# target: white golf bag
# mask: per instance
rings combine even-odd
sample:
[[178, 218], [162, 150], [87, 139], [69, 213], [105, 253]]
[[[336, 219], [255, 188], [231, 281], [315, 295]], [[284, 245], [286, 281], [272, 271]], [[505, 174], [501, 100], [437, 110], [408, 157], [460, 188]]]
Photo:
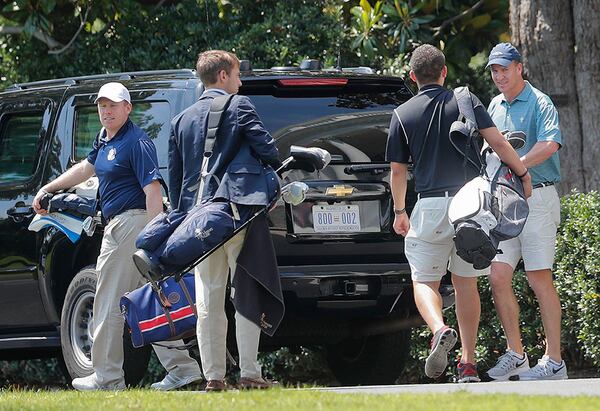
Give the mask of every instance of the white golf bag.
[[[496, 254], [501, 253], [498, 249], [498, 242], [519, 236], [526, 221], [529, 210], [521, 180], [500, 159], [489, 147], [485, 147], [480, 151], [476, 148], [480, 164], [478, 165], [468, 156], [471, 143], [467, 139], [467, 143], [463, 151], [454, 141], [463, 138], [471, 139], [478, 135], [470, 96], [466, 88], [456, 89], [462, 96], [456, 95], [462, 116], [464, 113], [461, 104], [470, 106], [471, 113], [464, 115], [463, 121], [457, 121], [451, 128], [450, 138], [456, 148], [465, 156], [465, 160], [480, 168], [480, 175], [465, 184], [454, 197], [449, 208], [449, 219], [455, 229], [454, 239], [458, 255], [476, 269], [488, 268]], [[521, 132], [505, 133], [506, 138], [515, 149], [522, 147], [525, 142], [525, 135]]]

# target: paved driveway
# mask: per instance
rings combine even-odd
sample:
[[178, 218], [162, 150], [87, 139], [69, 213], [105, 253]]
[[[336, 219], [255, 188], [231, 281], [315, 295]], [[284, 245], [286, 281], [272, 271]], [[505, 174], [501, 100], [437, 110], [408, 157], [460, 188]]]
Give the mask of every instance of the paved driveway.
[[557, 381], [507, 382], [496, 382], [461, 384], [456, 383], [409, 385], [370, 386], [352, 387], [318, 388], [314, 389], [325, 391], [348, 394], [356, 393], [363, 394], [389, 394], [420, 393], [435, 394], [459, 392], [467, 392], [475, 394], [500, 394], [573, 396], [581, 395], [600, 396], [600, 378], [594, 379], [573, 379]]

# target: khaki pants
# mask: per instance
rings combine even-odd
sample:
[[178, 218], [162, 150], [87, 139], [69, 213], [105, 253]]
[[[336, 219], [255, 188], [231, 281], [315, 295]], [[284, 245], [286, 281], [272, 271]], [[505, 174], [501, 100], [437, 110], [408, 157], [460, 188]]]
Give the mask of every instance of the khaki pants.
[[[236, 265], [236, 261], [243, 244], [246, 230], [244, 229], [198, 265], [195, 270], [195, 282], [198, 313], [197, 334], [204, 377], [208, 380], [223, 380], [226, 372], [226, 352], [227, 320], [224, 308], [226, 293], [226, 288], [229, 272], [233, 278]], [[237, 345], [239, 354], [241, 377], [252, 378], [261, 378], [261, 368], [257, 360], [258, 348], [261, 330], [257, 325], [236, 312], [235, 316]]]
[[[98, 384], [103, 387], [123, 382], [123, 335], [124, 319], [120, 312], [119, 302], [122, 295], [139, 287], [144, 283], [144, 279], [138, 272], [132, 260], [132, 254], [136, 251], [135, 242], [137, 236], [147, 222], [146, 210], [127, 210], [113, 218], [105, 228], [100, 254], [96, 266], [98, 279], [93, 309], [94, 337], [92, 348], [92, 362]], [[200, 375], [198, 363], [190, 357], [187, 351], [171, 350], [161, 347], [154, 347], [159, 359], [168, 371], [181, 376]], [[173, 343], [181, 345], [181, 341]]]

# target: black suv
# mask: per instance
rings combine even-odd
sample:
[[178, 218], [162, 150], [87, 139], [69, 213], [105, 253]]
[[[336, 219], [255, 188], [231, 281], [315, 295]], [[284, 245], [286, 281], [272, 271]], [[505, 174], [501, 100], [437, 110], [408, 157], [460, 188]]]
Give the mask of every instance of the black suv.
[[[295, 207], [280, 202], [269, 215], [286, 305], [286, 316], [275, 336], [261, 338], [261, 350], [272, 350], [284, 346], [326, 346], [329, 364], [339, 381], [346, 384], [393, 383], [402, 370], [408, 352], [410, 328], [421, 321], [414, 306], [409, 268], [403, 253], [403, 240], [392, 231], [393, 214], [389, 182], [389, 167], [384, 158], [386, 139], [392, 110], [413, 95], [401, 78], [376, 75], [368, 68], [323, 70], [308, 63], [303, 68], [277, 67], [267, 70], [252, 70], [243, 62], [241, 94], [250, 96], [266, 127], [276, 139], [282, 159], [293, 145], [322, 147], [331, 153], [332, 163], [320, 172], [291, 171], [287, 178], [304, 181], [310, 188], [305, 202]], [[0, 358], [27, 358], [61, 354], [71, 377], [87, 375], [91, 366], [90, 354], [92, 318], [91, 313], [96, 276], [93, 267], [99, 251], [101, 228], [93, 237], [84, 236], [74, 245], [59, 231], [51, 227], [38, 233], [27, 230], [33, 215], [31, 203], [40, 187], [86, 156], [100, 127], [94, 100], [102, 83], [119, 80], [130, 90], [133, 104], [132, 120], [147, 132], [156, 145], [162, 174], [167, 177], [169, 123], [172, 117], [199, 99], [204, 87], [191, 69], [98, 75], [14, 85], [0, 94]], [[138, 382], [146, 370], [150, 349], [134, 350], [126, 339], [125, 377], [130, 384]], [[454, 302], [451, 286], [442, 286], [446, 307]], [[416, 201], [413, 190], [409, 190], [408, 209]]]

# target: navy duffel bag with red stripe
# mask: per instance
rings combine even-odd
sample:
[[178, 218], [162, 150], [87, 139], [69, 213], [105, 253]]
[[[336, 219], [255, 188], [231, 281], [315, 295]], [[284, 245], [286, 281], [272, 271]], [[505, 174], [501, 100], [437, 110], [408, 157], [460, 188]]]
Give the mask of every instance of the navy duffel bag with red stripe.
[[177, 340], [195, 335], [196, 330], [197, 314], [195, 303], [195, 286], [193, 273], [186, 273], [178, 283], [173, 277], [169, 277], [162, 281], [157, 282], [159, 288], [155, 289], [150, 282], [135, 290], [125, 294], [120, 301], [121, 312], [130, 330], [132, 344], [135, 348], [161, 341]]

